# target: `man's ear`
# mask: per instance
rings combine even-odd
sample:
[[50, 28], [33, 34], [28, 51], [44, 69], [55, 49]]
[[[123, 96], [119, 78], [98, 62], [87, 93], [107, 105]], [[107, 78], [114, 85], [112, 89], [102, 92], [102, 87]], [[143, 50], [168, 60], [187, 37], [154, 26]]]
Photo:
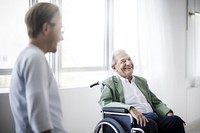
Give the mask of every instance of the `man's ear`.
[[115, 70], [115, 65], [112, 65], [112, 69]]
[[42, 34], [46, 35], [49, 31], [50, 25], [48, 23], [44, 23], [42, 27]]

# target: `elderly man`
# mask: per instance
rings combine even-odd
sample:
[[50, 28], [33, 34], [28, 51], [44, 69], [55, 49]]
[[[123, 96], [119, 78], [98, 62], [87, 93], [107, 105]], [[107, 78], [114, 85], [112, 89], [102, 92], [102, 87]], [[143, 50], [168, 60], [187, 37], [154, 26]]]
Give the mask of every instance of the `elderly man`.
[[137, 126], [143, 129], [147, 133], [185, 133], [183, 122], [181, 118], [175, 115], [173, 115], [173, 111], [169, 108], [159, 99], [156, 96], [149, 88], [147, 82], [144, 78], [138, 76], [132, 75], [134, 70], [134, 65], [129, 55], [123, 50], [118, 50], [113, 53], [112, 62], [112, 68], [117, 74], [110, 77], [103, 82], [104, 86], [101, 97], [98, 103], [103, 107], [120, 107], [129, 110], [130, 114], [135, 118], [137, 122]]
[[53, 53], [57, 51], [57, 43], [63, 39], [61, 31], [62, 26], [61, 15], [59, 8], [56, 5], [48, 3], [39, 3], [32, 6], [26, 14], [25, 21], [27, 28], [29, 39], [30, 40], [28, 45], [19, 55], [12, 73], [12, 77], [10, 85], [10, 102], [11, 108], [14, 118], [15, 123], [16, 133], [66, 133], [63, 122], [61, 107], [60, 99], [58, 91], [58, 86], [46, 59], [45, 54], [49, 52], [53, 52]]

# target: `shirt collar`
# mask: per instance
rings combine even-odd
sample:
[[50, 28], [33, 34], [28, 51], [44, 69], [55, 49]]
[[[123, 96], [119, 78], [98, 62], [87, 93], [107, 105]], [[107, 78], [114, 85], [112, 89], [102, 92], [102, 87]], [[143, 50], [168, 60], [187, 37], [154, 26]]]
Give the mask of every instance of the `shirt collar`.
[[[127, 79], [123, 77], [118, 74], [117, 73], [118, 78], [123, 82], [125, 83], [129, 83], [128, 79]], [[133, 75], [132, 78], [131, 82], [134, 82], [135, 81], [135, 77]]]
[[35, 47], [34, 48], [39, 50], [40, 51], [44, 54], [45, 54], [44, 51], [43, 51], [37, 46], [31, 43], [29, 43], [30, 48], [31, 47]]

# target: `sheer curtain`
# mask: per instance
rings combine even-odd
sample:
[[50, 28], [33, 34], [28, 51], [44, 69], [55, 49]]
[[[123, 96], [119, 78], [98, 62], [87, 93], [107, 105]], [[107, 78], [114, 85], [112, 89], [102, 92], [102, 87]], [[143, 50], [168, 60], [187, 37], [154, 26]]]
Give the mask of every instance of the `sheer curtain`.
[[165, 51], [167, 50], [166, 46], [168, 45], [170, 48], [170, 43], [167, 43], [167, 38], [166, 31], [170, 32], [170, 27], [166, 26], [167, 21], [164, 12], [165, 6], [164, 8], [163, 3], [162, 1], [154, 0], [138, 0], [138, 25], [139, 29], [138, 31], [139, 37], [139, 41], [138, 45], [139, 49], [138, 53], [139, 55], [140, 64], [139, 64], [141, 69], [140, 70], [141, 74], [145, 76], [147, 78], [155, 84], [154, 80], [156, 81], [160, 81], [160, 82], [156, 82], [156, 84], [161, 83], [162, 78], [166, 71], [165, 70], [167, 66], [169, 65], [165, 64], [167, 59], [168, 60], [167, 56], [174, 54], [172, 53], [168, 53], [171, 51]]
[[[165, 41], [165, 35], [164, 16], [162, 16], [162, 3], [159, 3], [159, 1], [155, 2], [155, 0], [115, 0], [114, 3], [114, 49], [124, 48], [130, 55], [133, 59], [135, 66], [136, 66], [135, 71], [137, 74], [145, 76], [158, 76], [162, 73], [162, 69], [164, 69], [162, 66], [163, 62], [162, 58], [165, 53], [165, 47], [163, 42]], [[155, 74], [154, 68], [156, 71], [156, 75]]]
[[185, 12], [184, 8], [178, 8], [176, 6], [185, 7], [185, 2], [174, 1], [156, 0], [138, 0], [139, 28], [139, 54], [141, 72], [148, 80], [153, 88], [157, 89], [153, 91], [158, 91], [159, 94], [164, 96], [170, 89], [174, 92], [179, 90], [183, 88], [177, 84], [185, 84], [183, 83], [185, 76], [185, 17]]
[[[175, 31], [185, 25], [180, 24], [171, 22], [179, 20], [183, 19], [177, 16], [181, 13], [178, 9], [175, 14], [176, 7], [179, 3], [178, 1], [172, 2], [161, 0], [115, 0], [114, 3], [114, 49], [122, 48], [126, 50], [132, 56], [134, 63], [136, 67], [134, 73], [147, 78], [149, 82], [153, 87], [158, 88], [162, 88], [166, 82], [175, 82], [173, 81], [166, 81], [166, 79], [170, 78], [176, 73], [180, 73], [184, 78], [184, 74], [180, 72], [183, 68], [179, 69], [180, 65], [177, 65], [179, 59], [181, 63], [184, 63], [184, 57], [180, 57], [180, 54], [183, 54], [184, 50], [184, 47], [179, 48], [179, 46], [185, 44], [179, 41], [182, 35], [184, 37], [184, 33], [177, 34]], [[174, 4], [174, 7], [170, 6]], [[175, 42], [178, 40], [178, 43]]]

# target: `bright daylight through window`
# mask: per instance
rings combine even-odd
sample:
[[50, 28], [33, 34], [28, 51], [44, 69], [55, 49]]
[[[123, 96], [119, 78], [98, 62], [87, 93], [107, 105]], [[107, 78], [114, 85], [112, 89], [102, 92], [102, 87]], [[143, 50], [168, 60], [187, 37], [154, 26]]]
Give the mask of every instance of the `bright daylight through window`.
[[25, 24], [24, 21], [24, 15], [25, 13], [28, 9], [29, 5], [29, 1], [25, 0], [16, 1], [14, 0], [1, 0], [0, 10], [0, 14], [1, 18], [0, 25], [1, 32], [0, 33], [0, 60], [0, 88], [7, 88], [9, 84], [10, 79], [10, 75], [15, 62], [17, 56], [22, 49], [27, 45], [28, 41]]
[[63, 26], [65, 27], [64, 40], [62, 41], [62, 45], [60, 45], [58, 57], [58, 79], [60, 84], [62, 88], [89, 86], [91, 83], [101, 79], [101, 78], [106, 76], [107, 63], [106, 58], [106, 45], [104, 41], [105, 27], [105, 1], [101, 0], [64, 0], [62, 2], [62, 6]]
[[[116, 1], [110, 0], [55, 0], [54, 3], [60, 6], [62, 13], [63, 24], [65, 31], [63, 35], [64, 39], [58, 47], [58, 50], [56, 54], [47, 54], [46, 56], [50, 66], [52, 69], [59, 84], [60, 88], [90, 87], [88, 86], [94, 82], [101, 81], [109, 76], [110, 65], [109, 63], [112, 50], [120, 48], [126, 49], [130, 53], [135, 55], [130, 55], [137, 59], [138, 39], [138, 23], [135, 19], [137, 18], [137, 1], [127, 0], [120, 0]], [[19, 53], [28, 43], [28, 38], [24, 21], [24, 16], [29, 7], [29, 1], [25, 0], [16, 1], [12, 0], [4, 0], [3, 4], [0, 5], [0, 9], [2, 18], [0, 24], [3, 30], [0, 34], [0, 39], [2, 43], [0, 45], [0, 88], [7, 88], [9, 84], [10, 76], [16, 58]], [[40, 0], [37, 2], [47, 2], [50, 0]], [[134, 48], [135, 52], [129, 51], [129, 50]], [[20, 8], [14, 8], [13, 5], [14, 5]], [[6, 11], [7, 15], [3, 15]], [[16, 4], [9, 4], [14, 2]]]

